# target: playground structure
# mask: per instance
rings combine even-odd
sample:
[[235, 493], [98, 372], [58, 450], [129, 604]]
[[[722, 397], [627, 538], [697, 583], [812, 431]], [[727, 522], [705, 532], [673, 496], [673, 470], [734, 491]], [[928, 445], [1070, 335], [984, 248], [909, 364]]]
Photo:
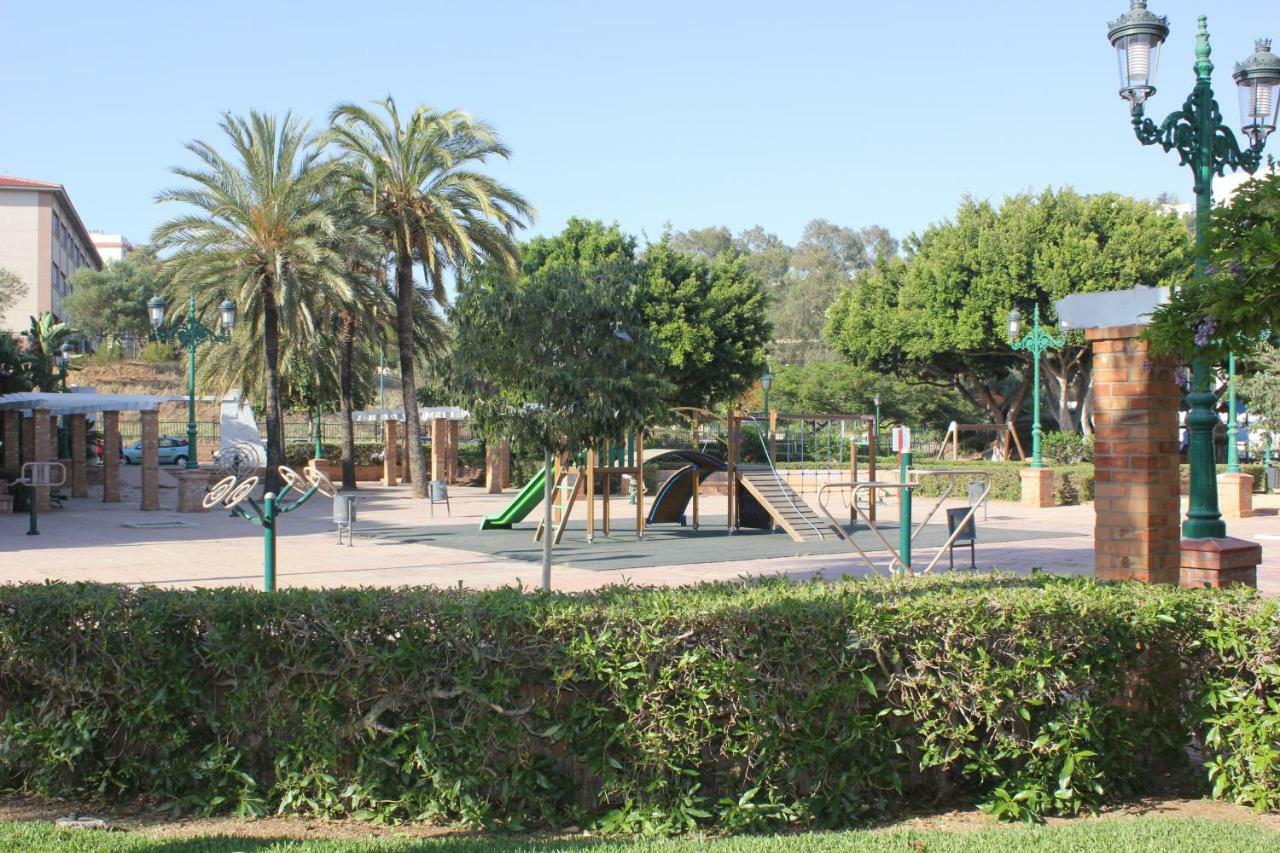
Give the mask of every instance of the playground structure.
[[1003, 434], [1001, 444], [1001, 459], [1009, 459], [1011, 442], [1017, 448], [1019, 461], [1026, 461], [1026, 455], [1015, 428], [1008, 424], [962, 424], [952, 421], [949, 425], [938, 452], [937, 460], [942, 460], [949, 444], [951, 448], [951, 461], [957, 461], [959, 457], [959, 449], [960, 433], [965, 432], [997, 432]]
[[[693, 448], [644, 448], [644, 434], [631, 435], [625, 442], [589, 449], [573, 461], [561, 456], [553, 469], [552, 542], [560, 542], [578, 501], [586, 501], [586, 539], [591, 543], [597, 535], [597, 480], [603, 500], [599, 529], [606, 536], [612, 530], [609, 503], [614, 477], [629, 479], [634, 486], [636, 536], [642, 540], [647, 525], [673, 522], [700, 530], [704, 480], [716, 473], [727, 474], [726, 525], [729, 532], [745, 527], [768, 530], [780, 528], [796, 541], [824, 540], [833, 535], [829, 524], [800, 497], [775, 467], [777, 423], [800, 420], [865, 426], [868, 448], [876, 447], [875, 416], [771, 413], [765, 417], [733, 409], [724, 420], [725, 459], [706, 452], [713, 441], [701, 441], [699, 431], [703, 425], [721, 419], [701, 410], [681, 409], [676, 413], [693, 424]], [[501, 513], [482, 519], [480, 530], [509, 529], [541, 504], [545, 491], [545, 472], [539, 471]], [[646, 514], [643, 466], [668, 460], [684, 462], [658, 489]], [[741, 448], [744, 422], [760, 427], [767, 416], [769, 439], [761, 439], [765, 464], [743, 462]], [[859, 480], [857, 435], [848, 437], [851, 480]], [[867, 493], [870, 522], [875, 520], [875, 490]], [[869, 475], [874, 482], [876, 475], [875, 452], [868, 453]], [[545, 533], [541, 521], [534, 536], [539, 542]], [[849, 521], [856, 517], [851, 506]]]

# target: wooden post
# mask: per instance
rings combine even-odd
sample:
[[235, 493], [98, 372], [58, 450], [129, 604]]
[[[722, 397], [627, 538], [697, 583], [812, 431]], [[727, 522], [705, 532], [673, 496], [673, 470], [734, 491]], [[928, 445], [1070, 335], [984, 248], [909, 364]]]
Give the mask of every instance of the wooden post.
[[769, 413], [768, 423], [769, 437], [768, 443], [770, 462], [770, 466], [777, 467], [776, 441], [777, 414], [776, 410], [771, 409]]
[[851, 436], [849, 440], [850, 448], [850, 470], [852, 483], [850, 501], [850, 524], [856, 523], [856, 492], [852, 489], [858, 484], [857, 454], [858, 456], [856, 436]]
[[[871, 448], [869, 455], [869, 481], [874, 483], [877, 479], [877, 466], [879, 439], [877, 425], [873, 422], [870, 426], [870, 440], [869, 444]], [[869, 498], [868, 517], [871, 523], [876, 523], [877, 494], [875, 489], [868, 489]]]
[[638, 539], [642, 540], [644, 533], [644, 462], [643, 435], [642, 431], [636, 431], [634, 443], [635, 451], [635, 473], [637, 490], [636, 495], [636, 527]]
[[727, 494], [727, 528], [731, 534], [736, 526], [736, 481], [737, 443], [736, 436], [738, 411], [730, 409], [727, 419], [727, 447], [726, 470], [728, 483]]
[[588, 543], [593, 542], [595, 531], [595, 493], [594, 488], [596, 451], [588, 449], [586, 461], [586, 509], [587, 539]]
[[695, 532], [699, 529], [700, 522], [699, 517], [699, 510], [700, 494], [702, 475], [702, 469], [695, 465], [692, 473], [694, 478], [692, 486], [692, 527]]

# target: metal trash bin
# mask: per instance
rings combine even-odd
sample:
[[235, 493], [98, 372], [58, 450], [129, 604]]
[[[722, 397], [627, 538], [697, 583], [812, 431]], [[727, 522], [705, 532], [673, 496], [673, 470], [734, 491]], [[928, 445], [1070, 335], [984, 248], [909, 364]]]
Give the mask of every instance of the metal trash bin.
[[429, 482], [428, 494], [432, 517], [434, 514], [434, 506], [438, 503], [444, 503], [451, 518], [451, 505], [449, 502], [447, 483], [443, 480], [433, 480]]
[[338, 526], [338, 544], [342, 544], [344, 531], [347, 536], [348, 548], [353, 545], [352, 529], [357, 517], [357, 504], [359, 497], [355, 495], [338, 493], [333, 498], [333, 522]]
[[1273, 466], [1265, 468], [1268, 488], [1273, 492], [1280, 491], [1280, 467]]

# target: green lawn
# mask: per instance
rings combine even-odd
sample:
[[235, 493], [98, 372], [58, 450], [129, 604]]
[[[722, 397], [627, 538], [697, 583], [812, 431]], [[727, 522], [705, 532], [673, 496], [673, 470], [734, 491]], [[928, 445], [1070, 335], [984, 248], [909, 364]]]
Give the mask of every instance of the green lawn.
[[894, 851], [940, 853], [951, 851], [1122, 851], [1126, 853], [1181, 851], [1243, 853], [1280, 850], [1280, 832], [1243, 822], [1161, 817], [1138, 817], [1042, 826], [1011, 826], [977, 830], [927, 831], [881, 830], [774, 837], [740, 837], [712, 841], [546, 841], [458, 838], [424, 841], [276, 841], [247, 837], [202, 837], [186, 839], [150, 839], [122, 833], [81, 830], [57, 830], [46, 824], [0, 823], [0, 851], [162, 851], [166, 853], [232, 853], [236, 851], [294, 851], [298, 853], [335, 853], [425, 851], [483, 851], [624, 850], [681, 852], [705, 849], [757, 853], [776, 851]]

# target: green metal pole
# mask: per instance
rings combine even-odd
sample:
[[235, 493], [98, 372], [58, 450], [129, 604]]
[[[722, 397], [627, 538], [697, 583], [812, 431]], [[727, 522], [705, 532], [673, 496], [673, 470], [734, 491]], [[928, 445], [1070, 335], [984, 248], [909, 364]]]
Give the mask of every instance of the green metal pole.
[[196, 341], [194, 331], [197, 324], [195, 294], [193, 289], [189, 298], [189, 327], [193, 330], [189, 337], [187, 344], [189, 359], [189, 389], [187, 434], [188, 440], [188, 453], [185, 467], [189, 470], [198, 468], [195, 386], [196, 362]]
[[[911, 566], [912, 492], [909, 488], [902, 488], [900, 492], [899, 547], [899, 555], [906, 571], [910, 572]], [[911, 467], [912, 455], [910, 451], [900, 453], [900, 483], [907, 483], [908, 469]]]
[[380, 401], [379, 408], [385, 410], [386, 406], [385, 395], [386, 357], [385, 345], [384, 341], [381, 346], [380, 363], [380, 383]]
[[264, 588], [266, 592], [274, 592], [276, 588], [276, 533], [275, 529], [276, 513], [276, 494], [269, 492], [264, 495], [264, 503], [261, 523], [264, 531]]
[[[1033, 358], [1033, 420], [1032, 435], [1033, 457], [1031, 465], [1032, 469], [1040, 469], [1044, 467], [1042, 455], [1042, 432], [1040, 414], [1040, 364], [1043, 348], [1035, 345], [1032, 352]], [[1040, 337], [1040, 329], [1038, 305], [1034, 315], [1034, 334], [1038, 340]]]
[[317, 404], [315, 415], [315, 437], [314, 458], [318, 460], [323, 458], [322, 433], [321, 415], [319, 406]]
[[27, 486], [27, 496], [29, 515], [29, 529], [26, 535], [39, 535], [38, 526], [38, 487], [32, 486]]
[[1234, 353], [1229, 353], [1228, 358], [1228, 432], [1226, 472], [1236, 474], [1241, 473], [1238, 455], [1238, 439], [1239, 429], [1235, 379], [1236, 371], [1236, 359]]
[[[1213, 408], [1216, 398], [1211, 389], [1208, 366], [1201, 357], [1193, 361], [1192, 393], [1188, 395], [1189, 411], [1186, 419], [1189, 437], [1190, 489], [1189, 509], [1182, 528], [1184, 537], [1194, 539], [1226, 536], [1226, 528], [1218, 507], [1213, 431], [1219, 422]], [[1208, 265], [1208, 223], [1212, 202], [1212, 181], [1214, 170], [1214, 143], [1216, 139], [1211, 75], [1214, 67], [1210, 59], [1211, 51], [1205, 18], [1201, 17], [1196, 42], [1196, 65], [1197, 81], [1193, 95], [1196, 106], [1196, 146], [1192, 165], [1195, 177], [1194, 188], [1196, 199], [1195, 224], [1195, 263], [1197, 275], [1203, 275]]]

